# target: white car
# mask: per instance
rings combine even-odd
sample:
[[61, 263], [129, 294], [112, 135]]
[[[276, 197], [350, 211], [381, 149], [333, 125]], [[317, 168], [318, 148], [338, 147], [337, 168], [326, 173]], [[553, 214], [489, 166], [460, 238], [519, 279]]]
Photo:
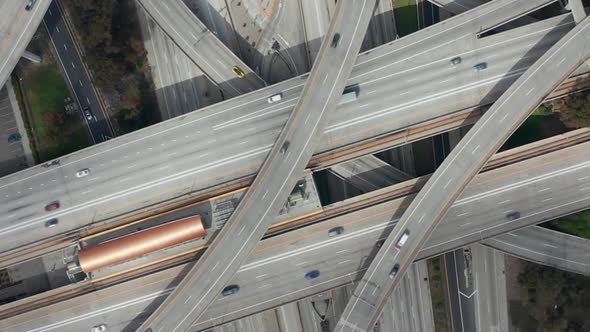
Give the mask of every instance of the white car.
[[76, 176], [77, 178], [81, 178], [86, 176], [89, 175], [90, 171], [88, 168], [84, 168], [86, 169], [82, 169], [77, 172], [76, 171]]
[[402, 249], [401, 248], [405, 243], [409, 237], [409, 230], [405, 230], [405, 231], [400, 238], [394, 247], [398, 250]]
[[282, 93], [278, 93], [269, 97], [268, 96], [267, 102], [270, 103], [278, 102], [278, 101], [282, 100]]
[[102, 332], [107, 331], [107, 325], [105, 324], [100, 324], [93, 327], [92, 326], [91, 332]]

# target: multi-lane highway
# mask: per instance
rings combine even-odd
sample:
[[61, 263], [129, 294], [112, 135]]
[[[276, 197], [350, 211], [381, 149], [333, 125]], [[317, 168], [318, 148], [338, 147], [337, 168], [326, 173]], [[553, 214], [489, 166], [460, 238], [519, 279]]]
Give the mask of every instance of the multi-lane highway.
[[[33, 168], [1, 179], [0, 190], [2, 217], [0, 221], [1, 251], [100, 221], [220, 184], [255, 174], [277, 137], [300, 93], [303, 76], [174, 119], [61, 158], [60, 165]], [[467, 46], [457, 51], [449, 49], [449, 44], [459, 47], [474, 36], [438, 41], [432, 45], [433, 31], [442, 33], [440, 26], [435, 26], [361, 55], [347, 85], [358, 84], [359, 93], [356, 101], [339, 106], [337, 111], [327, 115], [328, 126], [315, 150], [319, 153], [402, 129], [452, 112], [460, 108], [487, 103], [494, 100], [529, 64], [572, 27], [571, 18], [559, 17], [535, 25], [476, 40], [474, 50]], [[506, 19], [505, 15], [488, 14], [478, 16], [483, 23], [489, 24]], [[492, 56], [487, 71], [475, 74], [472, 65]], [[43, 212], [44, 205], [60, 199], [62, 208], [51, 213]], [[43, 229], [44, 222], [51, 217], [60, 218], [60, 227]], [[463, 66], [455, 67], [449, 66], [449, 59], [455, 55], [463, 56]], [[79, 180], [74, 173], [83, 168], [91, 168], [91, 175]], [[280, 102], [269, 105], [267, 98], [278, 93], [284, 94]], [[516, 10], [504, 1], [490, 3], [495, 6], [501, 5]], [[431, 36], [419, 43], [413, 35]], [[403, 52], [396, 61], [393, 53]], [[411, 61], [405, 58], [414, 52]], [[501, 49], [497, 56], [491, 52]], [[398, 51], [392, 48], [401, 44]]]
[[[395, 264], [399, 264], [400, 276], [405, 271], [434, 228], [460, 193], [490, 157], [506, 140], [538, 105], [590, 55], [587, 41], [590, 35], [590, 20], [585, 19], [567, 34], [528, 69], [494, 104], [466, 135], [432, 176], [414, 200], [367, 270], [366, 274], [358, 285], [354, 295], [342, 316], [337, 331], [366, 330], [375, 324], [386, 297], [397, 284], [399, 277], [389, 279], [389, 272]], [[396, 251], [395, 246], [404, 233], [412, 236], [406, 245]]]
[[[527, 227], [527, 228], [515, 231], [483, 241], [485, 245], [523, 259], [563, 270], [590, 276], [590, 240], [585, 239], [573, 236], [541, 227]], [[548, 201], [554, 199], [550, 197], [545, 199]], [[586, 191], [590, 191], [589, 187]]]
[[327, 36], [328, 40], [323, 43], [300, 98], [275, 144], [259, 171], [258, 175], [222, 230], [218, 234], [205, 253], [173, 292], [142, 326], [139, 330], [160, 331], [184, 331], [195, 321], [199, 319], [208, 306], [221, 292], [263, 236], [268, 227], [282, 208], [312, 155], [325, 121], [324, 115], [335, 110], [357, 55], [375, 6], [375, 0], [363, 1], [344, 1], [337, 4], [335, 15], [330, 24]]
[[[200, 330], [270, 308], [360, 279], [365, 261], [375, 254], [377, 240], [386, 236], [409, 203], [410, 195], [366, 209], [337, 217], [330, 220], [278, 236], [263, 240], [231, 282], [240, 285], [241, 291], [232, 298], [219, 297], [192, 330]], [[587, 191], [590, 184], [590, 178], [585, 177], [590, 167], [590, 142], [480, 174], [453, 206], [417, 258], [422, 259], [503, 233], [548, 220], [570, 211], [590, 206], [590, 196]], [[0, 328], [8, 331], [51, 330], [84, 330], [105, 320], [114, 331], [138, 326], [163, 298], [178, 281], [174, 281], [187, 266], [179, 266], [86, 295], [0, 321]], [[506, 221], [504, 214], [505, 210], [519, 210], [523, 216], [522, 220]], [[304, 270], [320, 269], [320, 277], [311, 281], [303, 279]], [[341, 225], [345, 231], [341, 236], [330, 238], [327, 231]], [[555, 199], [541, 202], [551, 196]]]
[[224, 45], [190, 10], [181, 0], [165, 1], [142, 0], [138, 1], [160, 26], [195, 63], [209, 79], [217, 85], [223, 91], [226, 98], [234, 97], [264, 87], [265, 82]]
[[[68, 83], [74, 93], [78, 105], [80, 109], [79, 114], [83, 119], [89, 129], [93, 142], [98, 143], [108, 140], [114, 136], [107, 117], [99, 101], [95, 90], [84, 66], [78, 49], [75, 44], [69, 29], [66, 25], [61, 10], [57, 1], [53, 1], [50, 5], [43, 20], [43, 23], [48, 32], [50, 39], [55, 51]], [[93, 119], [88, 119], [82, 111], [88, 106]]]
[[23, 52], [34, 34], [50, 4], [52, 0], [38, 0], [30, 10], [26, 10], [26, 1], [2, 1], [0, 4], [0, 86], [3, 86], [6, 81], [19, 60]]

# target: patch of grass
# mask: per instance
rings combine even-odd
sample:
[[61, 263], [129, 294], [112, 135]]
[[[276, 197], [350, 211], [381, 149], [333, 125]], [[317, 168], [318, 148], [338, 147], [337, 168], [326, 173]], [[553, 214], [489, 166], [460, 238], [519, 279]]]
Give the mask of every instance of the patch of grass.
[[395, 0], [395, 6], [394, 11], [397, 27], [398, 35], [401, 37], [408, 35], [419, 30], [418, 17], [417, 9], [415, 0]]
[[577, 213], [554, 220], [544, 224], [546, 227], [562, 232], [580, 237], [587, 239], [590, 239], [590, 210], [586, 210]]
[[45, 65], [34, 69], [24, 77], [22, 82], [25, 89], [32, 116], [30, 123], [35, 129], [39, 142], [39, 149], [43, 152], [45, 159], [49, 160], [81, 149], [89, 145], [86, 129], [79, 116], [67, 114], [64, 109], [66, 98], [70, 96], [69, 91], [62, 76], [54, 65]]
[[450, 304], [445, 300], [448, 299], [447, 292], [448, 294], [446, 275], [442, 270], [443, 262], [443, 256], [440, 256], [427, 260], [427, 265], [432, 303], [435, 328], [436, 332], [445, 332], [451, 330], [450, 322], [448, 318], [450, 314]]

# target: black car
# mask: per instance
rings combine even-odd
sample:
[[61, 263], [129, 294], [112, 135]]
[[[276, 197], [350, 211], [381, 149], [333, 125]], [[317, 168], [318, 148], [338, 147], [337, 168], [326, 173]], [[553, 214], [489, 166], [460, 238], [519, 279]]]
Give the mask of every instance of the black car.
[[280, 150], [280, 153], [283, 154], [288, 150], [290, 143], [289, 141], [285, 141]]
[[394, 278], [399, 270], [400, 267], [399, 264], [395, 264], [391, 271], [390, 272], [389, 277], [390, 279], [394, 279]]
[[238, 285], [232, 285], [225, 287], [222, 292], [223, 297], [224, 296], [227, 296], [235, 294], [239, 292], [240, 288]]
[[37, 0], [27, 0], [27, 2], [26, 7], [25, 7], [27, 11], [30, 11], [34, 6]]
[[507, 220], [512, 221], [520, 218], [521, 216], [520, 212], [515, 211], [515, 212], [508, 213], [506, 216], [506, 219], [509, 219]]
[[341, 36], [339, 33], [336, 33], [333, 38], [331, 46], [332, 48], [336, 48], [338, 46]]

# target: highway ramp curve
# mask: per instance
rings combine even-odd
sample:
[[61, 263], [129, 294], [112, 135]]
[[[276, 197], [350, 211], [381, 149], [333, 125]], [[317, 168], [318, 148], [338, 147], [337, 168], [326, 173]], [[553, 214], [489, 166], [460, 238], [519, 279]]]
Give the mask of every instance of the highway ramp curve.
[[338, 2], [327, 34], [302, 93], [287, 122], [259, 171], [254, 181], [222, 229], [196, 265], [193, 266], [177, 287], [137, 331], [176, 332], [185, 331], [202, 316], [206, 309], [224, 289], [263, 236], [275, 217], [283, 207], [288, 197], [312, 156], [315, 146], [326, 123], [325, 115], [335, 110], [337, 106], [356, 59], [368, 25], [375, 8], [376, 0], [348, 0]]
[[[460, 142], [436, 171], [411, 204], [387, 239], [356, 288], [341, 317], [335, 331], [367, 331], [374, 325], [389, 295], [401, 280], [404, 273], [415, 258], [424, 243], [455, 200], [492, 155], [551, 92], [590, 56], [590, 20], [586, 18], [567, 34], [528, 69], [493, 105]], [[409, 232], [409, 238], [405, 245], [398, 250], [393, 247], [404, 232]], [[393, 279], [388, 278], [394, 264], [399, 264], [399, 270]], [[526, 218], [526, 214], [519, 217]]]

